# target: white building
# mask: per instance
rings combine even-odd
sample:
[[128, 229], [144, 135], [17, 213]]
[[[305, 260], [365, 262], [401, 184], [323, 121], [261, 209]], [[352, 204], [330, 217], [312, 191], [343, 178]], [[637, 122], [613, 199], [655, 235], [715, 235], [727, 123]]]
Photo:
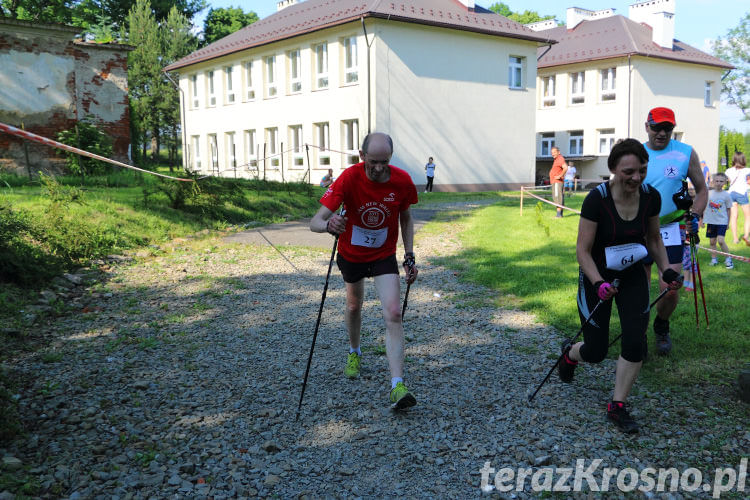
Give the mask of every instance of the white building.
[[645, 122], [648, 110], [659, 105], [675, 110], [677, 124], [673, 137], [693, 146], [700, 158], [707, 161], [712, 172], [717, 168], [710, 163], [718, 157], [719, 105], [722, 74], [734, 67], [674, 38], [675, 0], [650, 0], [631, 5], [628, 18], [615, 14], [613, 9], [594, 11], [577, 8], [568, 9], [566, 26], [554, 27], [542, 22], [528, 27], [559, 40], [558, 44], [540, 49], [538, 62], [536, 127], [537, 177], [546, 176], [551, 165], [550, 148], [556, 144], [568, 161], [573, 160], [582, 179], [600, 179], [608, 174], [606, 159], [616, 139], [632, 137], [646, 142]]
[[405, 0], [397, 3], [372, 0], [287, 0], [280, 2], [278, 12], [183, 58], [165, 69], [179, 72], [184, 105], [183, 125], [188, 146], [184, 150], [186, 164], [194, 170], [225, 176], [257, 177], [276, 180], [317, 182], [332, 167], [335, 176], [358, 159], [358, 147], [368, 131], [384, 131], [394, 138], [395, 151], [392, 163], [408, 171], [416, 184], [424, 184], [424, 165], [431, 155], [437, 164], [435, 187], [444, 190], [509, 189], [533, 181], [535, 165], [536, 48], [555, 42], [547, 33], [537, 33], [474, 4], [473, 0]]

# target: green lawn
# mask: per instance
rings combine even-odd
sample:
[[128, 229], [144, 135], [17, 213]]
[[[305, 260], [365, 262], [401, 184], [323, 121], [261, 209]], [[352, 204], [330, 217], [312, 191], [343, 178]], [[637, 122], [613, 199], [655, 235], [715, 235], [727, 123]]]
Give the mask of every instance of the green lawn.
[[[574, 335], [580, 327], [576, 305], [578, 269], [575, 253], [578, 216], [567, 211], [564, 219], [554, 219], [554, 207], [525, 199], [523, 216], [519, 216], [519, 193], [499, 193], [500, 202], [472, 212], [445, 213], [425, 227], [425, 231], [441, 233], [459, 230], [464, 249], [459, 255], [439, 259], [439, 263], [459, 271], [462, 278], [488, 287], [498, 292], [496, 302], [499, 307], [514, 307], [533, 312], [540, 321], [551, 325], [568, 336]], [[750, 296], [746, 293], [750, 269], [750, 263], [735, 261], [735, 270], [726, 270], [723, 265], [710, 267], [710, 253], [699, 250], [699, 259], [711, 328], [706, 327], [699, 293], [700, 328], [696, 328], [693, 293], [683, 289], [678, 307], [671, 322], [674, 350], [668, 358], [654, 356], [653, 334], [649, 332], [651, 357], [644, 367], [642, 377], [652, 382], [675, 385], [712, 384], [733, 384], [743, 363], [750, 361], [750, 336], [747, 331], [750, 314]], [[585, 194], [579, 193], [566, 198], [566, 205], [579, 209]], [[750, 257], [750, 247], [729, 245], [732, 253]], [[557, 351], [558, 338], [550, 338], [549, 352]], [[619, 323], [613, 319], [611, 337], [619, 333]], [[619, 355], [619, 344], [610, 351], [611, 358]], [[652, 299], [658, 292], [655, 283], [652, 289]]]

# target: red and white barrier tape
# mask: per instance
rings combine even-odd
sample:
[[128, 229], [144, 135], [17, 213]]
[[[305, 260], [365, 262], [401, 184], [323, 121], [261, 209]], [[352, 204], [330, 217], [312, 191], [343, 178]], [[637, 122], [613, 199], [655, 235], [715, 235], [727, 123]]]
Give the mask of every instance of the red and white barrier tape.
[[161, 177], [186, 182], [193, 182], [193, 179], [187, 179], [174, 177], [143, 169], [120, 162], [64, 144], [44, 137], [0, 122], [0, 132], [5, 132], [25, 139], [52, 147], [95, 159], [126, 168]]
[[750, 258], [732, 254], [724, 252], [717, 250], [710, 249], [709, 247], [704, 247], [700, 245], [696, 245], [696, 248], [707, 251], [725, 256], [731, 257], [732, 259], [741, 261], [746, 262], [750, 262]]
[[561, 205], [559, 205], [544, 198], [538, 196], [531, 193], [526, 189], [522, 187], [522, 192], [530, 196], [546, 203], [562, 209], [571, 211], [579, 215], [581, 215], [580, 211]]

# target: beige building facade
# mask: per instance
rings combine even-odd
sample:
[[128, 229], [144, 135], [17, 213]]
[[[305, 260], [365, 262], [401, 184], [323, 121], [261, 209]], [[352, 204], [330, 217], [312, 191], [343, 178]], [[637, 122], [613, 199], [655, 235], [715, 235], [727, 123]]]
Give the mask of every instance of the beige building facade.
[[[657, 106], [669, 107], [675, 111], [677, 124], [673, 138], [691, 145], [702, 160], [712, 160], [718, 156], [719, 114], [721, 78], [733, 66], [674, 39], [674, 0], [653, 0], [632, 5], [628, 18], [614, 14], [613, 10], [595, 11], [573, 8], [568, 10], [567, 27], [531, 26], [560, 39], [560, 43], [547, 50], [541, 49], [537, 79], [536, 144], [537, 166], [536, 172], [537, 182], [543, 182], [552, 162], [550, 147], [557, 146], [568, 161], [573, 161], [582, 180], [592, 182], [609, 177], [606, 160], [612, 146], [617, 140], [630, 137], [646, 142], [645, 122], [648, 111]], [[714, 172], [717, 166], [707, 161], [709, 168]]]
[[368, 131], [382, 131], [393, 135], [395, 150], [392, 163], [408, 171], [417, 185], [425, 184], [424, 165], [431, 155], [437, 165], [434, 188], [441, 190], [511, 189], [530, 182], [534, 177], [535, 143], [536, 56], [538, 47], [552, 40], [469, 2], [415, 0], [404, 4], [366, 5], [350, 0], [327, 1], [309, 0], [302, 2], [282, 2], [283, 10], [199, 51], [166, 68], [178, 72], [184, 105], [185, 163], [192, 170], [214, 175], [264, 178], [268, 180], [318, 182], [330, 167], [336, 175], [358, 160], [358, 148]]

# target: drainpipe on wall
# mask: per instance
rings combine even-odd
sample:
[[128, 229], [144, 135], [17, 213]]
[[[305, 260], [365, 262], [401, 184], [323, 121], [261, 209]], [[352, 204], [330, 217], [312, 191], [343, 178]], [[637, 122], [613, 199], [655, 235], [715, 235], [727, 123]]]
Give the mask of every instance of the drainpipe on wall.
[[180, 108], [181, 116], [182, 141], [183, 157], [183, 169], [186, 173], [188, 171], [187, 164], [187, 156], [189, 152], [187, 148], [186, 139], [185, 121], [186, 117], [185, 112], [185, 97], [183, 89], [172, 79], [168, 72], [164, 72], [165, 75], [169, 80], [181, 94], [181, 110]]
[[367, 129], [369, 135], [371, 132], [371, 89], [370, 66], [370, 54], [371, 44], [369, 40], [363, 16], [361, 18], [361, 22], [365, 39], [367, 46]]
[[537, 61], [538, 61], [543, 57], [544, 57], [549, 50], [551, 50], [552, 44], [548, 44], [550, 45], [547, 45], [547, 49], [540, 55], [537, 57]]
[[628, 131], [627, 136], [632, 138], [631, 129], [631, 107], [632, 85], [632, 76], [631, 59], [631, 55], [628, 55], [628, 108], [627, 129]]

